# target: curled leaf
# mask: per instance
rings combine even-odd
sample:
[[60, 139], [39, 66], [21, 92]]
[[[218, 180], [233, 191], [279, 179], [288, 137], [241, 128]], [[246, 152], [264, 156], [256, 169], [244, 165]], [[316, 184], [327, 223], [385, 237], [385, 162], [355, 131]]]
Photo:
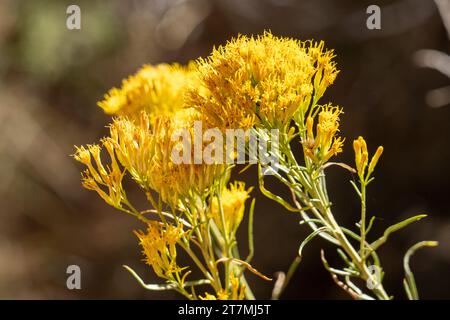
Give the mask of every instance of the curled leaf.
[[416, 244], [409, 248], [404, 257], [403, 262], [405, 274], [405, 277], [403, 281], [403, 284], [409, 300], [419, 300], [419, 297], [415, 281], [414, 275], [410, 268], [410, 264], [409, 264], [411, 256], [415, 253], [415, 251], [426, 246], [430, 247], [434, 247], [438, 245], [438, 242], [434, 241], [423, 241]]

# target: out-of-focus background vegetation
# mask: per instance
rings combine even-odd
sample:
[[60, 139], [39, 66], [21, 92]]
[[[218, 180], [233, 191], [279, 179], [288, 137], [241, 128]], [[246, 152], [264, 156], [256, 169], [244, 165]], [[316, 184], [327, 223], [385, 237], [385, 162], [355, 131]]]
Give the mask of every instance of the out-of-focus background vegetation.
[[[95, 142], [106, 133], [105, 127], [110, 119], [95, 104], [110, 87], [119, 85], [123, 78], [133, 73], [144, 63], [185, 62], [208, 54], [214, 45], [222, 44], [239, 33], [256, 34], [270, 28], [274, 34], [304, 39], [324, 39], [328, 47], [336, 50], [340, 74], [322, 101], [331, 101], [345, 108], [341, 130], [347, 141], [342, 160], [352, 161], [351, 141], [361, 134], [366, 137], [372, 152], [379, 145], [385, 145], [385, 153], [369, 191], [369, 212], [377, 216], [375, 234], [397, 221], [419, 213], [429, 213], [429, 218], [395, 234], [380, 252], [386, 272], [385, 287], [398, 298], [404, 298], [401, 285], [403, 275], [402, 258], [408, 247], [419, 240], [439, 240], [440, 247], [418, 251], [411, 260], [421, 296], [426, 299], [450, 299], [450, 82], [449, 59], [450, 13], [448, 0], [351, 1], [347, 0], [234, 0], [65, 1], [1, 0], [0, 8], [0, 298], [90, 298], [180, 298], [172, 292], [156, 293], [145, 291], [121, 266], [130, 265], [150, 283], [158, 280], [144, 264], [132, 230], [142, 227], [132, 219], [110, 208], [93, 193], [81, 188], [78, 164], [69, 156], [77, 145]], [[298, 244], [310, 230], [298, 225], [297, 217], [265, 198], [256, 190], [252, 192], [257, 198], [255, 225], [256, 254], [252, 265], [269, 276], [281, 270], [285, 271], [296, 253]], [[334, 249], [317, 239], [305, 251], [304, 259], [283, 297], [288, 299], [307, 298], [349, 298], [333, 282], [320, 263], [319, 249], [324, 248], [331, 263], [338, 263]], [[339, 169], [330, 169], [329, 186], [337, 217], [347, 227], [358, 221], [358, 202], [348, 181], [353, 178]], [[70, 291], [66, 287], [66, 267], [71, 264], [80, 265], [82, 272], [82, 289]], [[70, 31], [66, 27], [66, 8], [71, 3], [81, 7], [82, 29]], [[366, 9], [371, 3], [381, 6], [382, 30], [366, 29]], [[269, 298], [273, 285], [250, 275], [249, 280], [259, 298]], [[237, 178], [255, 182], [255, 170], [249, 170]], [[139, 207], [145, 208], [146, 203], [140, 200]], [[245, 236], [245, 222], [240, 231]]]

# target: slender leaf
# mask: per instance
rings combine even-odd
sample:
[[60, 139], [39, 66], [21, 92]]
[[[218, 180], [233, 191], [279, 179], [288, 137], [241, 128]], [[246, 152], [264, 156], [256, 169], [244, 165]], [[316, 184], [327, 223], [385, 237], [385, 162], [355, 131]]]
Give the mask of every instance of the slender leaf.
[[410, 259], [413, 254], [419, 249], [425, 247], [433, 247], [438, 245], [438, 242], [434, 241], [423, 241], [416, 244], [409, 248], [404, 257], [403, 262], [404, 269], [405, 273], [405, 277], [403, 281], [404, 287], [409, 300], [419, 300], [419, 295], [417, 289], [415, 280], [414, 275], [410, 267]]
[[[146, 284], [140, 277], [133, 269], [126, 265], [123, 265], [124, 268], [131, 273], [131, 274], [138, 282], [141, 286], [148, 290], [155, 291], [173, 290], [173, 289], [177, 288], [177, 285], [173, 283], [161, 284]], [[184, 287], [187, 287], [199, 285], [210, 284], [210, 280], [204, 279], [200, 279], [202, 280], [190, 281], [184, 283]]]
[[401, 229], [414, 222], [421, 220], [421, 219], [426, 217], [428, 215], [422, 214], [407, 219], [402, 221], [387, 228], [384, 232], [383, 236], [382, 236], [371, 244], [371, 250], [375, 251], [376, 250], [383, 244], [387, 241], [389, 237], [392, 233], [397, 231]]
[[254, 249], [253, 230], [253, 220], [255, 203], [255, 199], [253, 199], [251, 203], [250, 209], [249, 211], [248, 230], [248, 238], [249, 254], [245, 260], [248, 264], [252, 259], [254, 254]]
[[308, 243], [315, 237], [321, 233], [324, 232], [329, 228], [326, 227], [321, 227], [315, 230], [302, 241], [298, 251], [298, 255], [300, 258], [301, 260], [302, 256], [302, 253], [303, 249], [307, 243]]

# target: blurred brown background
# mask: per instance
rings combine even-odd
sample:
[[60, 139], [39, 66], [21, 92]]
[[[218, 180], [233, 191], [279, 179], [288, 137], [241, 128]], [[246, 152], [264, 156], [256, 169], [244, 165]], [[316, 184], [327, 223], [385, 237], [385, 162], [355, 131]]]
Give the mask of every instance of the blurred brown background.
[[[213, 47], [240, 33], [253, 34], [270, 28], [274, 34], [306, 39], [326, 40], [327, 47], [336, 49], [340, 74], [321, 102], [331, 101], [344, 107], [342, 133], [348, 138], [342, 160], [352, 161], [351, 141], [362, 133], [373, 151], [377, 145], [385, 145], [385, 151], [376, 179], [369, 189], [369, 211], [378, 217], [373, 236], [401, 219], [420, 213], [429, 213], [429, 218], [394, 235], [380, 251], [383, 265], [387, 273], [384, 287], [398, 298], [405, 298], [401, 283], [403, 277], [402, 258], [408, 247], [419, 240], [439, 240], [440, 247], [419, 251], [413, 256], [412, 264], [422, 299], [450, 299], [450, 206], [449, 202], [450, 154], [450, 69], [449, 57], [450, 13], [448, 0], [351, 1], [347, 0], [249, 0], [50, 1], [0, 0], [0, 298], [76, 299], [121, 298], [181, 298], [172, 292], [154, 293], [143, 290], [120, 265], [129, 264], [150, 283], [157, 281], [150, 269], [143, 264], [137, 242], [131, 230], [140, 227], [134, 220], [110, 208], [93, 193], [81, 188], [78, 164], [69, 156], [74, 150], [73, 146], [97, 141], [105, 132], [109, 119], [95, 104], [106, 91], [145, 63], [181, 62], [207, 55]], [[288, 267], [297, 251], [298, 244], [310, 231], [304, 226], [299, 226], [297, 217], [262, 196], [256, 189], [253, 193], [257, 198], [255, 225], [256, 254], [252, 265], [269, 276]], [[324, 248], [331, 264], [339, 263], [332, 248], [317, 238], [305, 251], [305, 257], [283, 298], [325, 299], [348, 298], [333, 282], [320, 263], [319, 249]], [[353, 178], [341, 170], [332, 169], [328, 180], [338, 219], [347, 226], [353, 226], [358, 219], [358, 202], [348, 181]], [[80, 265], [82, 272], [82, 289], [70, 291], [66, 287], [66, 267], [71, 264]], [[371, 3], [381, 6], [382, 29], [370, 31], [366, 27], [366, 9]], [[66, 8], [70, 3], [81, 6], [81, 30], [68, 31], [66, 27]], [[249, 280], [259, 298], [269, 298], [273, 285], [250, 275]], [[250, 170], [237, 178], [255, 182], [255, 170]], [[245, 223], [240, 229], [245, 244]], [[145, 209], [146, 203], [140, 200], [139, 206]], [[277, 184], [269, 184], [272, 189], [280, 188]]]

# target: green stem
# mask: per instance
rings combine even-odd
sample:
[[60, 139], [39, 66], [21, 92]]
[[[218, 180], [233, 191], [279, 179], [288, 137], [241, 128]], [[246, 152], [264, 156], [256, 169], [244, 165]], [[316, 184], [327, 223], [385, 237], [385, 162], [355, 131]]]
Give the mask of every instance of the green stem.
[[365, 249], [366, 229], [366, 184], [363, 182], [361, 182], [361, 211], [360, 232], [361, 236], [360, 247], [360, 253], [363, 258], [365, 255]]
[[[378, 283], [380, 279], [375, 279], [366, 265], [365, 261], [354, 248], [335, 219], [331, 211], [326, 188], [326, 183], [324, 175], [314, 175], [312, 164], [306, 157], [306, 165], [309, 173], [305, 177], [304, 173], [300, 171], [297, 162], [291, 163], [297, 173], [297, 177], [306, 178], [300, 180], [299, 184], [307, 188], [306, 192], [310, 195], [310, 199], [301, 199], [305, 203], [311, 203], [311, 198], [319, 200], [319, 203], [315, 202], [312, 211], [320, 220], [324, 221], [324, 225], [330, 228], [334, 237], [342, 248], [347, 254], [358, 269], [362, 280], [366, 281], [370, 280], [378, 285], [374, 288], [372, 290], [379, 299], [389, 299], [389, 297], [385, 291], [381, 283]], [[292, 152], [289, 146], [286, 146], [285, 150], [290, 161], [293, 157]], [[364, 223], [364, 238], [361, 242], [364, 248], [365, 238], [365, 222]], [[365, 220], [365, 194], [364, 197], [364, 213], [362, 218]]]
[[[324, 203], [323, 197], [319, 194], [316, 196], [318, 196], [321, 201], [324, 208], [328, 208], [325, 211], [327, 218], [331, 225], [333, 234], [340, 244], [343, 249], [348, 255], [352, 260], [352, 261], [357, 267], [360, 272], [361, 279], [367, 282], [369, 280], [373, 283], [378, 284], [372, 289], [371, 289], [378, 298], [384, 300], [390, 300], [381, 283], [379, 283], [379, 279], [374, 279], [374, 277], [369, 270], [365, 262], [354, 248], [345, 235], [343, 231], [336, 221], [329, 207], [328, 203]], [[321, 189], [321, 186], [318, 186], [318, 189]]]

